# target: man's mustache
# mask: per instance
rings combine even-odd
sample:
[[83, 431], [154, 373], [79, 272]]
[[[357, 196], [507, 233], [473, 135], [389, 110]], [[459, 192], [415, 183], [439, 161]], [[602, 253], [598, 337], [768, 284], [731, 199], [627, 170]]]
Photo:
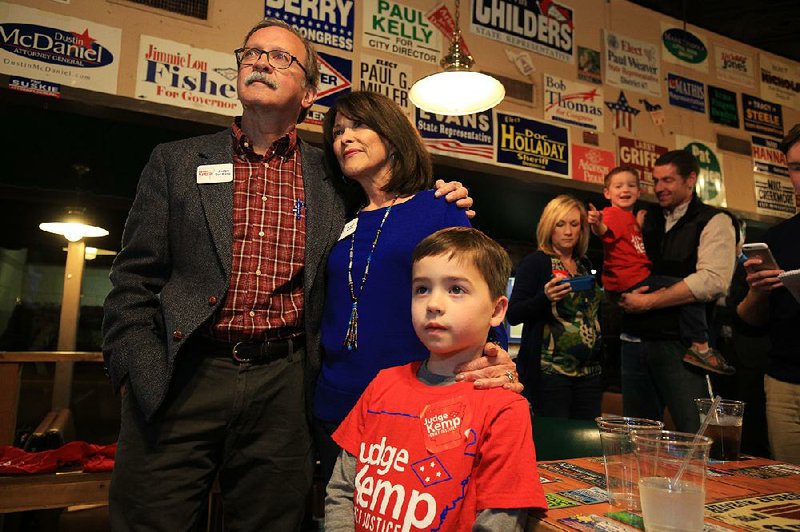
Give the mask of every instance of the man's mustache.
[[248, 86], [256, 82], [262, 82], [272, 89], [277, 89], [278, 85], [276, 81], [272, 78], [268, 76], [265, 72], [261, 71], [253, 71], [247, 75], [244, 81], [246, 86]]

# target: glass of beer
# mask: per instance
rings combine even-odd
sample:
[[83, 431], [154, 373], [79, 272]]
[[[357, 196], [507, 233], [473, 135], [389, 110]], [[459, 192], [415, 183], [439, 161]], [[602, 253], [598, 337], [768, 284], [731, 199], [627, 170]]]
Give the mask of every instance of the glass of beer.
[[705, 398], [695, 400], [702, 423], [707, 415], [712, 416], [704, 434], [714, 440], [709, 455], [711, 459], [723, 461], [738, 460], [741, 442], [743, 413], [745, 402], [733, 400], [721, 400], [715, 412], [708, 412], [713, 400]]

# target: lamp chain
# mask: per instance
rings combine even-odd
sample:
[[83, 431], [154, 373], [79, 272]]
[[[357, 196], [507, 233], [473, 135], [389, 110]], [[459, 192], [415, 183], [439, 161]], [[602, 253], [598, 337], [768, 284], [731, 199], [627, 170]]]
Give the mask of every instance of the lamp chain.
[[455, 0], [455, 29], [457, 34], [460, 30], [459, 18], [460, 14], [460, 0]]

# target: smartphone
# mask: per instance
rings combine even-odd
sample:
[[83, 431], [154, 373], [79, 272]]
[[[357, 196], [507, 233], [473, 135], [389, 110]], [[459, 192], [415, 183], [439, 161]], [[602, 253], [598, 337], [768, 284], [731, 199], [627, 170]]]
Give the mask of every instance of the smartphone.
[[562, 282], [569, 283], [573, 292], [592, 290], [594, 288], [594, 284], [595, 280], [593, 276], [589, 275], [580, 276], [562, 279], [561, 283]]
[[751, 271], [774, 270], [780, 269], [771, 252], [767, 245], [764, 243], [747, 243], [743, 245], [742, 253], [746, 260], [752, 258], [760, 258], [762, 262], [761, 264], [749, 267]]

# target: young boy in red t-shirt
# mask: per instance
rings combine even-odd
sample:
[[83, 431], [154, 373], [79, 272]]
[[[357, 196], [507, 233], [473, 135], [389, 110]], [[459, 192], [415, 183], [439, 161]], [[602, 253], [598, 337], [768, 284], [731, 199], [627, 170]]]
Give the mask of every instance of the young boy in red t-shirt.
[[[523, 530], [529, 508], [547, 508], [537, 471], [528, 403], [522, 396], [506, 389], [475, 390], [473, 383], [454, 382], [456, 366], [480, 357], [490, 328], [503, 322], [508, 301], [504, 294], [512, 262], [503, 248], [479, 231], [464, 226], [440, 230], [422, 241], [413, 252], [411, 319], [416, 333], [431, 353], [425, 361], [380, 371], [332, 437], [343, 448], [327, 490], [325, 530], [425, 530], [470, 531], [476, 523], [483, 530]], [[514, 373], [508, 371], [509, 382], [514, 382]]]
[[[634, 206], [640, 195], [640, 182], [637, 170], [631, 167], [621, 166], [613, 169], [605, 176], [603, 193], [612, 205], [600, 211], [589, 203], [588, 219], [592, 232], [600, 237], [603, 244], [604, 253], [603, 284], [611, 302], [619, 302], [619, 294], [641, 286], [647, 286], [652, 290], [665, 288], [679, 282], [680, 278], [650, 275], [652, 263], [647, 257], [641, 230], [641, 221], [634, 216]], [[683, 358], [684, 361], [712, 372], [729, 375], [735, 373], [735, 368], [729, 365], [717, 350], [708, 346], [708, 327], [704, 303], [682, 305], [680, 312], [680, 335], [692, 343]]]

